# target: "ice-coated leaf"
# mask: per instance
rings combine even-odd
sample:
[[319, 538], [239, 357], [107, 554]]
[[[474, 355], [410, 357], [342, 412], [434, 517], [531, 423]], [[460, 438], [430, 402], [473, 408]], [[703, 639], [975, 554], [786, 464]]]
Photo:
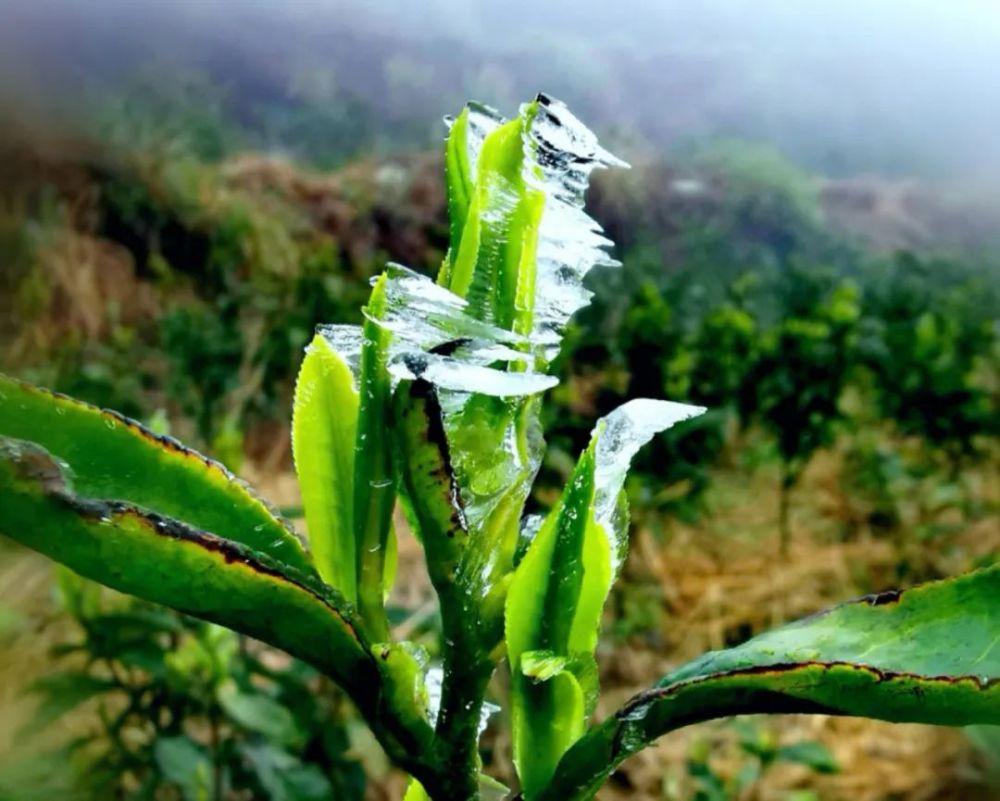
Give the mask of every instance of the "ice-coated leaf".
[[386, 286], [389, 275], [383, 274], [376, 282], [365, 310], [359, 378], [360, 404], [354, 455], [353, 512], [358, 603], [362, 617], [377, 640], [388, 640], [388, 626], [384, 612], [386, 567], [396, 495], [396, 474], [393, 462], [394, 448], [392, 437], [392, 382], [388, 370], [389, 348], [393, 335], [378, 323], [386, 313]]
[[613, 568], [616, 574], [624, 555], [624, 548], [627, 543], [628, 518], [619, 518], [620, 495], [631, 462], [640, 449], [657, 434], [679, 423], [705, 413], [705, 407], [659, 400], [641, 398], [627, 402], [598, 422], [595, 432], [595, 457], [594, 520], [611, 540]]
[[81, 496], [130, 502], [245, 545], [305, 573], [314, 573], [310, 557], [287, 523], [244, 484], [219, 463], [167, 437], [157, 435], [126, 417], [0, 375], [0, 436], [34, 442], [65, 463], [72, 472], [75, 490]]
[[[391, 335], [387, 344], [387, 366], [394, 383], [421, 378], [443, 389], [507, 397], [536, 394], [558, 384], [556, 378], [532, 371], [533, 363], [532, 344], [528, 338], [479, 320], [469, 314], [467, 301], [423, 276], [398, 264], [388, 264], [383, 285], [384, 303], [381, 316], [370, 321]], [[350, 367], [356, 381], [360, 380], [360, 366], [363, 337], [360, 328], [353, 326], [331, 325], [318, 327], [317, 332], [334, 352]]]
[[293, 407], [292, 430], [293, 452], [308, 529], [309, 542], [316, 568], [325, 582], [337, 589], [349, 600], [356, 601], [355, 535], [353, 525], [354, 461], [359, 405], [358, 390], [348, 362], [323, 336], [317, 335], [308, 347], [296, 383]]
[[[618, 262], [608, 256], [606, 251], [613, 243], [602, 235], [601, 227], [583, 211], [584, 197], [592, 171], [600, 167], [629, 167], [600, 146], [595, 135], [559, 101], [541, 93], [533, 103], [521, 108], [525, 120], [523, 177], [526, 187], [545, 196], [545, 205], [538, 231], [533, 306], [532, 336], [540, 341], [551, 341], [553, 334], [559, 336], [570, 316], [589, 302], [591, 293], [583, 287], [583, 279], [592, 268], [599, 265], [617, 266]], [[549, 349], [547, 357], [551, 361], [557, 350], [557, 346]]]
[[545, 519], [518, 566], [508, 593], [506, 609], [506, 640], [511, 669], [515, 760], [527, 800], [533, 799], [548, 780], [562, 754], [582, 734], [595, 692], [596, 673], [591, 668], [602, 609], [624, 552], [627, 539], [628, 515], [622, 489], [629, 464], [639, 448], [658, 432], [705, 411], [701, 408], [662, 401], [639, 399], [627, 403], [597, 423], [589, 446], [580, 458], [557, 505]]
[[759, 713], [817, 713], [867, 717], [897, 722], [917, 722], [960, 726], [1000, 722], [1000, 569], [999, 565], [962, 576], [859, 599], [755, 638], [736, 648], [709, 653], [668, 674], [656, 687], [638, 695], [607, 721], [587, 732], [563, 757], [551, 782], [538, 797], [545, 801], [589, 799], [620, 762], [663, 734], [691, 723], [736, 714]]

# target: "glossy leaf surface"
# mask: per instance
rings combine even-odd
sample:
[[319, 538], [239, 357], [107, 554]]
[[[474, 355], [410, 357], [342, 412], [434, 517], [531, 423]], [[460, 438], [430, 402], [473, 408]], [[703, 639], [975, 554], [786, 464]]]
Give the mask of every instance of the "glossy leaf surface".
[[129, 502], [249, 547], [305, 573], [313, 573], [310, 556], [287, 524], [273, 510], [221, 464], [187, 448], [171, 438], [158, 436], [129, 418], [0, 375], [0, 436], [36, 443], [70, 467], [76, 493], [81, 496]]
[[515, 760], [526, 798], [533, 799], [552, 774], [561, 756], [582, 733], [597, 695], [597, 677], [593, 658], [603, 606], [624, 554], [628, 531], [628, 510], [622, 489], [631, 458], [654, 434], [704, 411], [699, 407], [642, 399], [629, 402], [597, 423], [589, 446], [580, 458], [558, 504], [546, 518], [517, 569], [506, 602], [506, 642], [511, 669]]
[[244, 546], [119, 501], [96, 500], [77, 496], [55, 459], [37, 446], [13, 440], [0, 440], [0, 492], [4, 500], [0, 514], [0, 532], [72, 568], [75, 572], [113, 588], [215, 622], [270, 643], [313, 664], [348, 687], [363, 687], [366, 679], [373, 683], [376, 670], [374, 660], [357, 634], [350, 613], [340, 596], [316, 581]]
[[356, 600], [355, 535], [353, 525], [354, 463], [359, 401], [358, 393], [350, 367], [322, 336], [317, 335], [307, 349], [296, 383], [292, 427], [293, 451], [308, 529], [310, 546], [317, 570], [325, 582], [337, 589], [349, 600]]
[[393, 464], [392, 417], [392, 384], [387, 364], [391, 333], [378, 325], [377, 320], [385, 314], [385, 290], [387, 275], [383, 274], [377, 281], [365, 310], [367, 319], [363, 326], [359, 381], [360, 399], [354, 455], [353, 514], [358, 603], [363, 617], [377, 639], [388, 639], [388, 630], [384, 610], [386, 566], [396, 495], [396, 477]]
[[561, 761], [552, 782], [539, 797], [547, 800], [590, 798], [618, 764], [662, 734], [699, 721], [736, 714], [805, 712], [868, 717], [897, 722], [918, 722], [959, 726], [1000, 722], [1000, 565], [963, 576], [857, 600], [753, 639], [736, 648], [707, 654], [665, 677], [655, 688], [639, 695], [614, 716], [582, 737]]

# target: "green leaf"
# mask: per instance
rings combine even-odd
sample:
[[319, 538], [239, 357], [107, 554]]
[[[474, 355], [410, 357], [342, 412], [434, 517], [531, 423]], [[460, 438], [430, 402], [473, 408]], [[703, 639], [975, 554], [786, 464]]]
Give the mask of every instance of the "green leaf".
[[694, 722], [742, 713], [818, 713], [869, 717], [897, 722], [917, 722], [958, 726], [1000, 722], [1000, 565], [916, 588], [859, 599], [758, 637], [734, 649], [709, 653], [668, 675], [656, 687], [637, 696], [618, 713], [582, 737], [561, 761], [552, 781], [539, 797], [543, 799], [589, 799], [617, 765], [660, 735]]
[[33, 736], [49, 726], [65, 715], [96, 696], [116, 690], [118, 686], [115, 682], [93, 676], [84, 671], [71, 670], [52, 674], [39, 679], [32, 683], [30, 691], [41, 696], [41, 701], [29, 723], [21, 733], [25, 736]]
[[837, 773], [840, 769], [838, 762], [831, 752], [823, 743], [816, 741], [802, 741], [780, 747], [777, 751], [775, 756], [776, 760], [803, 765], [817, 772], [825, 774]]
[[[544, 192], [527, 187], [522, 173], [526, 144], [526, 130], [530, 126], [536, 103], [526, 105], [519, 117], [498, 127], [485, 137], [476, 165], [470, 165], [468, 149], [468, 110], [457, 120], [447, 147], [448, 166], [454, 165], [455, 181], [449, 180], [449, 211], [453, 228], [452, 242], [455, 246], [448, 263], [448, 287], [458, 295], [469, 300], [471, 313], [479, 319], [525, 334], [531, 331], [534, 300], [535, 259], [539, 227], [545, 202]], [[471, 171], [475, 169], [475, 186], [471, 185]], [[458, 224], [462, 227], [456, 235], [454, 227]]]
[[334, 797], [332, 786], [317, 765], [307, 765], [294, 756], [268, 743], [248, 743], [240, 747], [241, 753], [253, 771], [270, 801], [328, 801]]
[[243, 544], [306, 573], [313, 572], [310, 557], [287, 524], [244, 484], [220, 464], [168, 438], [157, 436], [136, 422], [119, 415], [0, 375], [0, 436], [34, 442], [69, 466], [76, 492], [83, 497], [125, 501], [183, 521], [189, 525]]
[[561, 756], [582, 733], [596, 693], [596, 671], [591, 670], [602, 610], [627, 542], [628, 511], [621, 488], [632, 457], [654, 434], [703, 411], [699, 408], [659, 401], [635, 400], [598, 422], [588, 448], [581, 456], [556, 507], [549, 513], [516, 571], [508, 593], [506, 609], [506, 640], [512, 675], [514, 754], [526, 799], [533, 799], [551, 776]]
[[391, 334], [376, 322], [386, 311], [385, 289], [388, 275], [384, 273], [376, 282], [365, 311], [366, 319], [363, 328], [360, 374], [360, 404], [354, 460], [354, 494], [353, 499], [358, 602], [362, 617], [376, 640], [388, 640], [388, 625], [384, 610], [386, 567], [396, 495], [396, 476], [393, 462], [392, 417], [392, 384], [387, 365]]
[[376, 703], [378, 670], [367, 646], [359, 638], [347, 607], [338, 594], [311, 578], [294, 573], [267, 556], [235, 543], [118, 501], [99, 501], [74, 495], [56, 461], [36, 445], [0, 439], [0, 532], [62, 563], [82, 575], [113, 588], [218, 623], [270, 643], [316, 666], [356, 694], [356, 701]]
[[273, 742], [282, 745], [291, 745], [301, 740], [302, 735], [290, 711], [277, 701], [258, 692], [241, 691], [233, 681], [227, 681], [220, 686], [217, 692], [217, 698], [221, 707], [232, 720], [246, 729], [263, 735]]
[[[468, 145], [468, 134], [470, 110], [466, 107], [452, 124], [446, 143], [445, 152], [445, 169], [450, 229], [449, 253], [453, 255], [457, 254], [468, 214], [469, 205], [474, 187], [473, 174], [474, 165], [470, 165]], [[442, 275], [446, 276], [447, 264], [442, 269]]]
[[319, 333], [308, 347], [296, 382], [292, 426], [293, 451], [308, 529], [310, 546], [317, 570], [325, 582], [342, 592], [348, 600], [357, 600], [355, 536], [353, 525], [354, 463], [359, 404], [358, 392], [349, 365]]
[[165, 780], [180, 787], [184, 801], [208, 801], [212, 798], [213, 766], [206, 750], [186, 736], [159, 738], [154, 744], [154, 759]]
[[425, 380], [402, 383], [396, 393], [395, 401], [397, 432], [396, 443], [398, 448], [401, 477], [400, 485], [405, 508], [424, 547], [429, 574], [439, 594], [451, 591], [468, 534], [458, 498], [459, 490], [451, 470], [449, 448], [443, 426], [440, 406], [434, 387]]

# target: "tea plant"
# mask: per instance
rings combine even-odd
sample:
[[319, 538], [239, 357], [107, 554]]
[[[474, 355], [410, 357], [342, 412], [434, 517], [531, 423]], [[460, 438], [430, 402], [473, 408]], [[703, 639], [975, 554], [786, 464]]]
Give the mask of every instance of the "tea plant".
[[[693, 793], [683, 794], [675, 781], [666, 780], [664, 797], [672, 801], [687, 799], [691, 801], [733, 801], [760, 797], [754, 792], [763, 776], [777, 766], [793, 764], [802, 766], [818, 774], [838, 773], [839, 766], [835, 758], [820, 741], [802, 740], [780, 746], [774, 732], [739, 718], [732, 725], [738, 737], [738, 747], [741, 758], [738, 770], [728, 775], [712, 765], [712, 742], [705, 740], [696, 741], [689, 752], [686, 765], [687, 779], [686, 785], [692, 785]], [[811, 791], [794, 791], [785, 795], [786, 801], [818, 801], [818, 797]]]
[[53, 649], [61, 668], [32, 685], [41, 702], [28, 730], [32, 734], [86, 701], [98, 702], [101, 724], [75, 738], [66, 749], [79, 768], [81, 788], [92, 798], [159, 799], [171, 787], [186, 801], [222, 797], [234, 790], [252, 791], [255, 796], [280, 801], [324, 801], [330, 798], [361, 799], [366, 780], [360, 763], [346, 756], [350, 744], [342, 695], [307, 665], [295, 660], [277, 659], [259, 647], [252, 648], [234, 632], [130, 597], [113, 598], [98, 586], [64, 569], [58, 577], [64, 607], [78, 627], [78, 637]]
[[790, 543], [789, 509], [791, 492], [798, 483], [807, 464], [817, 450], [833, 442], [837, 425], [843, 417], [839, 402], [853, 365], [851, 352], [859, 313], [857, 288], [847, 281], [828, 288], [820, 278], [809, 280], [803, 277], [790, 279], [786, 289], [785, 316], [775, 327], [766, 331], [761, 339], [758, 354], [742, 383], [740, 402], [741, 417], [746, 421], [757, 422], [775, 438], [781, 463], [779, 494], [779, 530], [782, 555], [787, 554]]
[[[543, 453], [539, 409], [563, 325], [590, 298], [581, 280], [610, 244], [581, 208], [589, 174], [596, 167], [621, 165], [561, 103], [540, 95], [509, 122], [485, 107], [470, 105], [452, 123], [445, 150], [451, 243], [436, 283], [393, 264], [375, 280], [362, 327], [324, 326], [311, 343], [299, 374], [294, 405], [293, 446], [309, 535], [309, 550], [271, 508], [218, 464], [117, 414], [5, 378], [0, 385], [0, 531], [97, 581], [265, 641], [310, 664], [344, 688], [391, 759], [413, 777], [409, 798], [466, 801], [507, 792], [495, 780], [482, 778], [478, 748], [487, 684], [505, 658], [509, 669], [513, 751], [522, 796], [530, 801], [589, 799], [623, 760], [666, 732], [699, 721], [748, 712], [816, 712], [957, 725], [1000, 720], [1000, 567], [856, 601], [682, 666], [599, 724], [590, 725], [599, 685], [594, 656], [602, 608], [625, 554], [629, 516], [622, 489], [630, 460], [652, 435], [704, 410], [666, 401], [635, 399], [600, 420], [555, 506], [544, 516], [524, 516], [524, 506]], [[441, 611], [441, 665], [432, 665], [416, 644], [394, 639], [384, 604], [394, 577], [394, 509], [398, 503], [422, 545]]]

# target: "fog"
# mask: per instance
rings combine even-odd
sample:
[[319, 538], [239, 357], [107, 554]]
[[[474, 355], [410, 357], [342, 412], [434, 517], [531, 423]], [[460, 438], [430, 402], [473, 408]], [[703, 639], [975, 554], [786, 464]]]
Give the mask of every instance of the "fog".
[[558, 2], [430, 0], [424, 3], [390, 0], [379, 3], [307, 0], [287, 4], [230, 0], [142, 3], [126, 1], [7, 0], [0, 15], [0, 45], [8, 116], [26, 110], [79, 114], [145, 70], [164, 76], [199, 74], [222, 94], [231, 110], [271, 148], [290, 147], [288, 130], [272, 124], [261, 108], [327, 105], [367, 120], [341, 132], [347, 150], [421, 148], [441, 135], [436, 120], [470, 96], [508, 110], [540, 88], [563, 98], [608, 136], [629, 139], [631, 151], [660, 152], [705, 138], [736, 137], [770, 142], [803, 166], [830, 175], [878, 174], [921, 177], [985, 189], [1000, 176], [1000, 5], [988, 1], [779, 2]]

